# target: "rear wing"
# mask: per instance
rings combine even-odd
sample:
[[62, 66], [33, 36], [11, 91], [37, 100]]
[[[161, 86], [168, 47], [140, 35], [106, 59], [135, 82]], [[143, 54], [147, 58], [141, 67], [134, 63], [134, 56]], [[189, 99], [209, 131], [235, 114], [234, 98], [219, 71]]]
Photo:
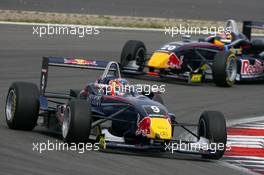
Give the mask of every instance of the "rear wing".
[[49, 66], [59, 67], [74, 68], [85, 69], [104, 70], [105, 70], [103, 76], [106, 76], [109, 70], [110, 71], [115, 71], [115, 74], [117, 74], [117, 76], [120, 76], [120, 72], [118, 63], [110, 61], [90, 60], [85, 59], [81, 58], [70, 58], [52, 57], [43, 57], [42, 62], [41, 74], [40, 83], [40, 94], [43, 95], [44, 95], [47, 85]]
[[251, 36], [252, 28], [259, 29], [263, 29], [264, 31], [264, 22], [247, 21], [246, 21], [243, 22], [242, 30], [243, 34], [250, 40], [251, 40]]

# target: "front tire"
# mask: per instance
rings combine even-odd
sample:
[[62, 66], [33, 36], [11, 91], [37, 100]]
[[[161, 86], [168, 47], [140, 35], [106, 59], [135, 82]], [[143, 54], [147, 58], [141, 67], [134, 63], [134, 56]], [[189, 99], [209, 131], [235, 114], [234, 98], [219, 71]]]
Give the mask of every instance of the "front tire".
[[38, 88], [35, 84], [31, 83], [23, 82], [14, 82], [10, 87], [7, 96], [6, 101], [5, 112], [6, 120], [7, 124], [10, 129], [29, 130], [32, 130], [36, 125], [38, 117], [39, 111], [39, 92]]
[[224, 149], [219, 150], [216, 150], [216, 153], [212, 154], [210, 154], [202, 155], [203, 158], [214, 159], [219, 159], [224, 155], [227, 139], [226, 122], [224, 116], [221, 112], [215, 111], [204, 111], [199, 120], [198, 131], [198, 133], [199, 137], [203, 137], [207, 139], [212, 143], [220, 144], [224, 144]]
[[213, 75], [213, 79], [214, 83], [218, 86], [227, 87], [232, 87], [235, 82], [236, 77], [237, 73], [237, 59], [235, 55], [231, 52], [222, 51], [217, 53], [214, 58], [214, 61], [212, 69]]
[[76, 99], [77, 100], [71, 100], [67, 106], [65, 114], [62, 129], [62, 136], [64, 141], [68, 143], [84, 143], [88, 142], [90, 134], [92, 117], [91, 116], [91, 106], [89, 102], [88, 101]]
[[120, 65], [121, 69], [125, 69], [125, 67], [130, 67], [130, 68], [140, 72], [142, 72], [145, 66], [146, 58], [146, 49], [145, 45], [142, 41], [134, 40], [130, 40], [126, 42], [122, 50], [121, 55]]

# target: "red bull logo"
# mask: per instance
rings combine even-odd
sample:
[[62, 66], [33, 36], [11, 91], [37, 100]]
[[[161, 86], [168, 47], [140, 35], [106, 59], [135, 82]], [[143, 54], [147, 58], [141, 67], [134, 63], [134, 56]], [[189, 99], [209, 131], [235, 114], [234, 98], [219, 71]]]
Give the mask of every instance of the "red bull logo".
[[183, 62], [182, 59], [183, 61], [183, 57], [179, 58], [173, 53], [171, 53], [169, 57], [169, 59], [168, 63], [169, 67], [179, 69], [181, 69], [181, 66]]
[[81, 65], [97, 65], [96, 62], [97, 61], [93, 61], [82, 59], [64, 59], [64, 63], [76, 64]]
[[150, 134], [151, 130], [151, 118], [149, 117], [145, 117], [140, 121], [138, 122], [137, 126], [136, 135], [141, 135], [146, 136]]
[[243, 75], [254, 75], [262, 73], [264, 71], [264, 67], [262, 62], [260, 60], [256, 59], [254, 65], [251, 65], [249, 60], [242, 60], [241, 73]]

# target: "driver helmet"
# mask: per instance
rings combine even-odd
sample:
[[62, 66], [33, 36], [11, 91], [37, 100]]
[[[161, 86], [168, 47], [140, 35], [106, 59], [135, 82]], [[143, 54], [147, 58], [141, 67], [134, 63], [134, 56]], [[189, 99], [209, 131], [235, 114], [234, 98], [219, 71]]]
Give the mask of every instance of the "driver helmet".
[[227, 44], [231, 43], [232, 39], [232, 35], [229, 33], [220, 33], [216, 35], [214, 40], [214, 44], [218, 45], [219, 46], [223, 46]]
[[122, 96], [126, 94], [127, 87], [129, 86], [128, 83], [129, 82], [125, 79], [119, 78], [111, 80], [110, 80], [108, 85], [109, 85], [110, 90], [110, 94], [108, 95], [117, 96]]

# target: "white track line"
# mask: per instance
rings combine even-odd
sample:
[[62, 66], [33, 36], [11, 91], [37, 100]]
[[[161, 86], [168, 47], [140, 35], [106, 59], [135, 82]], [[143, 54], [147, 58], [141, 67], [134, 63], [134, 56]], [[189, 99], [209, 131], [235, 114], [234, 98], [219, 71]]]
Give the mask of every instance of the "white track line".
[[264, 137], [264, 136], [254, 136], [240, 135], [228, 135], [228, 139], [230, 139], [234, 140], [235, 139], [240, 140], [244, 140], [247, 141], [245, 140], [252, 141], [263, 141]]
[[255, 126], [250, 126], [244, 125], [246, 126], [242, 125], [244, 126], [237, 125], [239, 126], [235, 126], [231, 128], [237, 128], [241, 129], [239, 128], [244, 129], [257, 129], [264, 130], [264, 125], [258, 126], [253, 127]]
[[[83, 27], [92, 26], [90, 25], [84, 25], [68, 24], [60, 24], [40, 23], [36, 23], [20, 22], [12, 22], [4, 21], [0, 21], [0, 24], [14, 25], [18, 25], [35, 26], [47, 26], [49, 24], [51, 26], [68, 26], [79, 27]], [[165, 29], [148, 28], [140, 28], [124, 27], [107, 26], [99, 26], [93, 25], [93, 27], [97, 27], [101, 29], [105, 29], [118, 30], [124, 30], [139, 31], [143, 31], [160, 32], [165, 32]]]
[[247, 160], [256, 160], [263, 161], [264, 163], [264, 158], [260, 157], [252, 156], [242, 156], [244, 157], [239, 156], [229, 155], [224, 156], [228, 158], [233, 158], [233, 160], [238, 160], [242, 159]]
[[[119, 30], [139, 31], [143, 31], [160, 32], [165, 32], [165, 29], [149, 28], [142, 28], [124, 27], [106, 26], [98, 26], [94, 25], [94, 27], [97, 27], [101, 29]], [[19, 22], [1, 21], [0, 20], [0, 24], [20, 25], [39, 26], [45, 26], [49, 23], [37, 23]], [[89, 26], [91, 25], [83, 25], [65, 24], [50, 24], [50, 25], [67, 26], [82, 27]], [[256, 36], [260, 37], [264, 36], [264, 34], [252, 33], [252, 36]]]
[[262, 165], [263, 164], [264, 166], [264, 161], [262, 160], [236, 160], [236, 162], [243, 163], [257, 163]]

